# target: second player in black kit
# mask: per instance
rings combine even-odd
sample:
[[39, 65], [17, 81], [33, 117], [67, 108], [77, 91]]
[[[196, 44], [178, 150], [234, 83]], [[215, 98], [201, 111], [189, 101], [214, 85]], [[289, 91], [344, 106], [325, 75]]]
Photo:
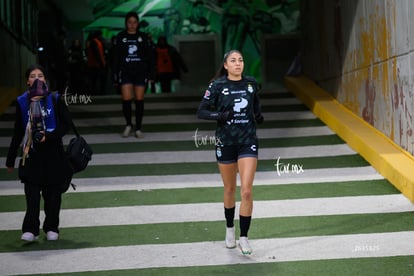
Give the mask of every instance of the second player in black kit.
[[152, 50], [150, 46], [147, 33], [139, 32], [131, 34], [126, 31], [123, 31], [118, 34], [116, 43], [117, 47], [117, 70], [120, 83], [125, 83], [125, 78], [131, 81], [137, 79], [137, 76], [141, 76], [138, 80], [143, 82], [148, 81], [151, 75], [154, 75], [154, 63]]
[[138, 15], [134, 12], [131, 12], [126, 15], [125, 20], [126, 30], [120, 32], [116, 37], [115, 48], [114, 69], [116, 82], [120, 85], [122, 97], [122, 109], [126, 122], [126, 126], [122, 137], [128, 137], [132, 127], [132, 120], [131, 122], [132, 110], [131, 105], [135, 95], [135, 116], [136, 120], [135, 131], [135, 137], [140, 138], [144, 136], [141, 130], [144, 107], [144, 98], [145, 90], [149, 81], [153, 81], [155, 77], [155, 57], [153, 49], [149, 39], [148, 34], [139, 31], [138, 27], [139, 23]]

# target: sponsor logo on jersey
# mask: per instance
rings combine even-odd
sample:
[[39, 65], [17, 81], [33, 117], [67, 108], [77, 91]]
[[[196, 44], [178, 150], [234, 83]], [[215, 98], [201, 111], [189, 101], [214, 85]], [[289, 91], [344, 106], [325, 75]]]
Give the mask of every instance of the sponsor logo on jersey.
[[238, 98], [240, 99], [235, 99], [234, 101], [234, 105], [233, 110], [236, 112], [241, 112], [241, 110], [248, 106], [248, 100], [247, 100], [243, 98]]
[[132, 55], [136, 53], [138, 48], [137, 47], [136, 45], [129, 45], [128, 52], [131, 56]]
[[244, 90], [239, 90], [235, 91], [231, 91], [231, 94], [246, 94], [246, 91]]
[[229, 95], [229, 93], [228, 88], [223, 88], [222, 92], [220, 92], [224, 95]]

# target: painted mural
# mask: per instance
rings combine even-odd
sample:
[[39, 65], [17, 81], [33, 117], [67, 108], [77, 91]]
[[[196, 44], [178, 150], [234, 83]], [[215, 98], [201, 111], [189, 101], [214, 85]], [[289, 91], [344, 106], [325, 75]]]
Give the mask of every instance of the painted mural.
[[[140, 30], [151, 34], [155, 43], [160, 35], [165, 35], [171, 44], [175, 35], [217, 34], [221, 45], [221, 54], [231, 49], [240, 49], [243, 53], [246, 65], [245, 73], [254, 76], [260, 81], [261, 63], [261, 35], [266, 34], [290, 34], [299, 32], [299, 14], [300, 0], [148, 0], [134, 1], [130, 0], [112, 10], [113, 14], [125, 14], [132, 9], [140, 15]], [[123, 18], [103, 17], [88, 25], [85, 29], [85, 39], [90, 30], [102, 29], [103, 37], [108, 41], [125, 27]]]
[[[219, 36], [221, 43], [221, 49], [223, 53], [231, 49], [238, 49], [243, 52], [246, 62], [246, 74], [253, 75], [260, 81], [260, 57], [261, 35], [265, 33], [278, 34], [294, 33], [299, 31], [299, 0], [231, 0], [227, 1], [221, 0], [206, 1], [194, 0], [171, 0], [171, 7], [156, 12], [154, 11], [150, 12], [146, 15], [148, 24], [144, 24], [142, 31], [150, 32], [155, 39], [161, 34], [166, 35], [171, 42], [173, 35], [177, 35], [206, 34], [213, 33]], [[161, 19], [162, 23], [156, 21]], [[150, 17], [152, 14], [157, 16]]]

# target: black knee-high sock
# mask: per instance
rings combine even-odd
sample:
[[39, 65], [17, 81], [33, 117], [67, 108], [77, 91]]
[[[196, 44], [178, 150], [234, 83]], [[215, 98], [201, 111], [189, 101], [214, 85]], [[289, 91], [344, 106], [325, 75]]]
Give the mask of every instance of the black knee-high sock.
[[223, 208], [225, 209], [224, 214], [225, 212], [226, 226], [229, 227], [233, 227], [234, 225], [235, 208], [236, 207], [231, 207], [233, 208]]
[[126, 123], [126, 125], [131, 126], [132, 126], [131, 115], [132, 117], [132, 106], [131, 108], [132, 101], [128, 100], [123, 100], [122, 103], [122, 109], [123, 115], [125, 119]]
[[143, 115], [144, 111], [144, 100], [136, 100], [135, 102], [136, 110], [135, 108], [136, 126], [136, 130], [141, 130], [142, 124]]
[[240, 214], [240, 236], [243, 237], [247, 237], [251, 222], [251, 216], [241, 216]]

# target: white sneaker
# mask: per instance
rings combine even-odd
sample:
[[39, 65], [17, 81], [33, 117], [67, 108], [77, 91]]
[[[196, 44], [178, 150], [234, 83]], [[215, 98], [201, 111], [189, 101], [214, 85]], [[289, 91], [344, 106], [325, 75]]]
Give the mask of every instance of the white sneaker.
[[48, 231], [46, 234], [47, 236], [47, 240], [52, 241], [58, 240], [59, 234], [56, 232], [52, 231]]
[[38, 236], [36, 236], [32, 233], [30, 232], [26, 232], [22, 234], [21, 239], [22, 240], [29, 242], [32, 242], [38, 239]]
[[139, 130], [138, 129], [135, 133], [135, 137], [138, 138], [143, 138], [144, 136], [144, 134]]
[[235, 228], [234, 226], [232, 227], [226, 227], [226, 233], [225, 242], [226, 248], [235, 248], [236, 246], [235, 232]]
[[128, 125], [129, 126], [126, 126], [122, 134], [122, 137], [128, 137], [130, 135], [131, 129], [132, 127]]
[[240, 248], [243, 255], [251, 255], [252, 253], [252, 249], [249, 244], [248, 238], [246, 237], [240, 237], [239, 242], [239, 248]]

